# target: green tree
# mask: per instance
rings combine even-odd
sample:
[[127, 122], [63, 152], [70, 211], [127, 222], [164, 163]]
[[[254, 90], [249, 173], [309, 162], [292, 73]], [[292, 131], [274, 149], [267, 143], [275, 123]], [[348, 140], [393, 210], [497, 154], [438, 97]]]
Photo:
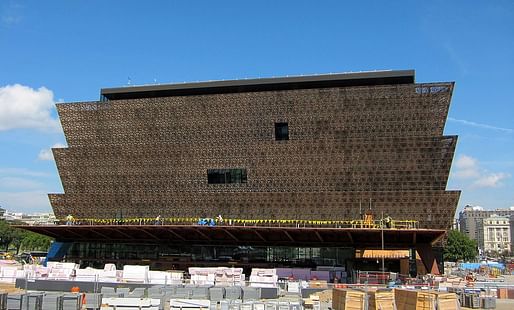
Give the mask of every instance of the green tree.
[[459, 231], [455, 230], [449, 230], [447, 242], [443, 252], [443, 256], [445, 261], [452, 261], [454, 262], [460, 260], [469, 261], [474, 259], [478, 256], [477, 242], [471, 239], [464, 234]]
[[12, 242], [14, 237], [13, 234], [13, 230], [11, 226], [4, 220], [0, 220], [0, 246], [6, 251], [8, 251], [9, 246]]
[[[52, 239], [46, 236], [35, 233], [21, 229], [14, 228], [8, 223], [4, 220], [0, 220], [0, 247], [4, 248], [7, 252], [9, 249], [9, 247], [15, 247], [17, 255], [21, 249], [29, 251], [35, 250], [46, 251], [49, 247]], [[14, 224], [20, 225], [20, 222]]]
[[26, 236], [28, 232], [20, 229], [12, 228], [11, 236], [12, 235], [11, 247], [15, 247], [16, 251], [15, 253], [18, 254], [20, 254], [19, 253], [23, 240]]
[[46, 236], [45, 236], [31, 232], [27, 234], [23, 240], [21, 245], [22, 249], [27, 250], [34, 251], [47, 251], [50, 246], [52, 239]]

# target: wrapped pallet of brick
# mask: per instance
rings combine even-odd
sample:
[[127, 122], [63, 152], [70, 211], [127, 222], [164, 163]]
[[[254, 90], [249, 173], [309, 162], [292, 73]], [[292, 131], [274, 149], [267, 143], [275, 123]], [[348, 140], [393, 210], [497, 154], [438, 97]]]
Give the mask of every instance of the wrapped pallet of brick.
[[441, 292], [434, 292], [434, 293], [436, 297], [437, 309], [440, 310], [459, 310], [460, 306], [457, 295], [455, 293]]
[[250, 277], [250, 286], [255, 287], [269, 287], [273, 288], [278, 286], [277, 285], [278, 277], [275, 269], [271, 269], [253, 268]]
[[434, 309], [443, 310], [459, 310], [460, 308], [457, 295], [454, 293], [430, 291], [419, 291], [411, 290], [395, 289], [395, 301], [397, 310], [436, 310]]
[[362, 291], [347, 289], [341, 289], [336, 288], [333, 289], [332, 304], [332, 308], [335, 310], [364, 310], [365, 308], [366, 293]]
[[397, 310], [436, 310], [436, 296], [433, 292], [425, 291], [408, 290], [400, 289], [394, 289], [394, 296]]
[[368, 310], [395, 310], [395, 302], [394, 295], [392, 290], [372, 290], [368, 292]]
[[498, 288], [497, 291], [497, 297], [500, 299], [507, 299], [508, 297], [508, 289], [506, 288]]
[[124, 265], [123, 268], [123, 282], [149, 283], [148, 282], [149, 266], [145, 265]]

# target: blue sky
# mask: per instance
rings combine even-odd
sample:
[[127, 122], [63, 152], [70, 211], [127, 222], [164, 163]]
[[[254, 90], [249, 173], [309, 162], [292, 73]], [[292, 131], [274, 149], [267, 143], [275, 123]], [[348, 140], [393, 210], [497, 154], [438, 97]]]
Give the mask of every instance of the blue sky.
[[455, 81], [456, 85], [445, 133], [460, 135], [448, 189], [463, 189], [459, 207], [470, 204], [491, 208], [514, 207], [514, 20], [514, 1], [357, 1], [358, 5], [335, 1], [39, 1], [21, 1], [1, 0], [0, 5], [0, 205], [12, 211], [34, 212], [51, 210], [46, 193], [62, 191], [57, 171], [48, 149], [66, 144], [53, 107], [56, 102], [98, 100], [100, 88], [127, 85], [129, 77], [132, 84], [162, 83], [388, 69], [415, 69], [417, 82]]

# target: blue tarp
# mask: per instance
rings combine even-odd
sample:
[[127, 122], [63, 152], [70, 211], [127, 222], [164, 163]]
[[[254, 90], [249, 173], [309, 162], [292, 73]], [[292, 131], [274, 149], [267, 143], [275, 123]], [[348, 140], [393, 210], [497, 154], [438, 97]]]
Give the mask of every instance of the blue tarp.
[[215, 220], [211, 218], [210, 219], [208, 218], [200, 218], [197, 224], [200, 225], [216, 226]]
[[48, 261], [58, 261], [62, 260], [67, 253], [72, 244], [71, 242], [61, 242], [54, 241], [51, 245], [43, 265], [46, 266]]
[[480, 268], [482, 266], [486, 266], [494, 268], [503, 269], [501, 270], [505, 269], [505, 265], [501, 263], [495, 262], [490, 262], [486, 263], [462, 263], [460, 264], [460, 268], [467, 270], [476, 270]]

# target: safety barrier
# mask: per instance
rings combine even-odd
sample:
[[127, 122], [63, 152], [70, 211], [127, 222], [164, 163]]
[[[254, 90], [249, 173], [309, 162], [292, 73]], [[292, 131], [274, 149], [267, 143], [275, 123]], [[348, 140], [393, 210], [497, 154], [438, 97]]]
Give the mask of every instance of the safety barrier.
[[379, 229], [383, 228], [396, 229], [415, 229], [419, 228], [419, 222], [414, 220], [395, 220], [387, 219], [368, 221], [370, 220], [314, 220], [292, 219], [234, 219], [230, 218], [221, 220], [217, 218], [136, 218], [111, 219], [85, 219], [75, 218], [72, 220], [59, 220], [57, 224], [64, 225], [137, 225], [141, 226], [148, 225], [192, 225], [215, 226], [252, 226], [275, 227], [325, 227], [348, 228], [364, 228]]

